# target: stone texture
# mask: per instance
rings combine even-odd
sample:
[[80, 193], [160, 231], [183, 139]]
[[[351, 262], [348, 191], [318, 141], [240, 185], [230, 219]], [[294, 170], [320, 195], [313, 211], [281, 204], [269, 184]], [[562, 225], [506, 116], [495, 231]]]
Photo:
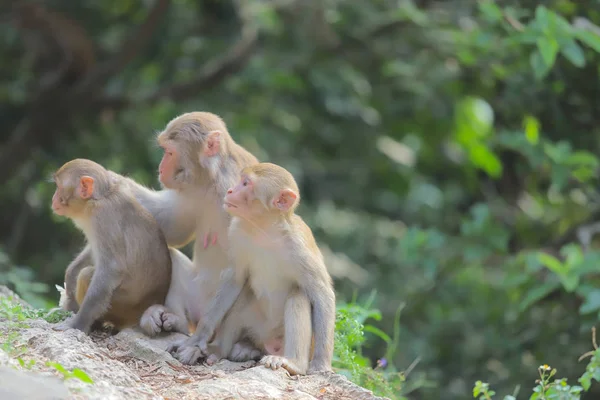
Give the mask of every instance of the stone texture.
[[[252, 362], [244, 363], [235, 363], [224, 360], [212, 366], [184, 366], [165, 351], [169, 343], [184, 335], [178, 334], [167, 335], [152, 339], [135, 330], [127, 329], [114, 336], [104, 332], [93, 333], [89, 336], [75, 330], [60, 332], [51, 329], [51, 325], [42, 320], [26, 321], [26, 326], [0, 320], [0, 342], [4, 343], [12, 337], [10, 356], [0, 351], [0, 399], [113, 399], [117, 400], [172, 399], [184, 400], [223, 399], [294, 399], [311, 400], [380, 399], [367, 390], [355, 385], [339, 374], [327, 374], [291, 377], [284, 371], [273, 371]], [[44, 364], [48, 361], [57, 362], [69, 371], [75, 368], [83, 369], [94, 381], [92, 385], [76, 379], [62, 380], [62, 375], [53, 368]], [[35, 359], [35, 364], [27, 372], [17, 361], [18, 357], [26, 363]], [[8, 333], [17, 331], [19, 336]]]

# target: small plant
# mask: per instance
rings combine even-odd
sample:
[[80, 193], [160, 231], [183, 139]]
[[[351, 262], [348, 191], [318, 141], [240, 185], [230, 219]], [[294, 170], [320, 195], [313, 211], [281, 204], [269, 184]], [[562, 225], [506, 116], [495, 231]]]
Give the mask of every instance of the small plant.
[[29, 360], [29, 362], [25, 362], [22, 358], [18, 357], [17, 360], [22, 368], [29, 370], [35, 365], [35, 360]]
[[71, 371], [69, 371], [60, 364], [56, 362], [47, 362], [46, 365], [47, 366], [55, 368], [58, 372], [62, 374], [63, 379], [78, 379], [86, 383], [93, 384], [94, 382], [90, 376], [84, 371], [78, 368], [76, 368]]
[[[553, 379], [557, 373], [557, 369], [545, 364], [538, 367], [539, 379], [538, 379], [529, 400], [548, 400], [552, 399], [565, 400], [579, 400], [582, 392], [588, 391], [591, 386], [592, 380], [600, 382], [600, 350], [597, 345], [595, 328], [592, 328], [592, 339], [594, 350], [584, 354], [578, 359], [581, 360], [587, 357], [591, 357], [584, 374], [577, 381], [582, 385], [569, 385], [567, 378]], [[495, 392], [489, 388], [489, 384], [481, 381], [477, 381], [473, 389], [473, 397], [482, 400], [492, 400]], [[502, 400], [516, 400], [516, 395], [507, 395]]]
[[[386, 356], [379, 360], [375, 368], [371, 367], [370, 360], [362, 355], [362, 346], [365, 341], [364, 333], [369, 332], [384, 340], [388, 345], [388, 350], [385, 355], [389, 358], [393, 353], [397, 345], [398, 332], [394, 333], [394, 340], [375, 327], [364, 323], [367, 319], [381, 320], [381, 315], [379, 311], [370, 307], [375, 295], [373, 291], [370, 298], [362, 305], [353, 300], [352, 302], [338, 306], [336, 322], [335, 347], [333, 365], [337, 372], [348, 377], [352, 381], [372, 391], [376, 394], [399, 400], [406, 398], [400, 395], [405, 378], [404, 374], [396, 371], [393, 365], [389, 365]], [[399, 322], [394, 326], [399, 330]]]

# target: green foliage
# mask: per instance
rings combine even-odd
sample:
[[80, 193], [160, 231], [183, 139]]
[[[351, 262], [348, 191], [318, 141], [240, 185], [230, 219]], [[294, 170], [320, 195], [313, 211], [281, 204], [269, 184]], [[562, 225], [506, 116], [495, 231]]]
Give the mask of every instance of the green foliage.
[[339, 305], [337, 309], [333, 367], [337, 372], [346, 376], [354, 382], [373, 391], [375, 394], [393, 399], [407, 399], [400, 394], [403, 392], [404, 374], [397, 372], [393, 366], [386, 368], [388, 362], [385, 357], [379, 360], [376, 367], [372, 369], [370, 360], [362, 355], [362, 348], [365, 342], [365, 332], [369, 332], [385, 342], [392, 355], [397, 344], [398, 336], [396, 331], [393, 339], [376, 327], [365, 323], [367, 319], [381, 320], [381, 312], [370, 307], [376, 293], [372, 292], [371, 297], [362, 305], [354, 302]]
[[56, 362], [47, 362], [46, 365], [55, 369], [63, 376], [63, 379], [78, 379], [84, 382], [89, 384], [93, 384], [95, 382], [89, 376], [86, 372], [78, 368], [75, 368], [70, 371], [65, 368], [60, 364]]
[[[40, 113], [35, 112], [38, 98], [28, 92], [37, 77], [30, 68], [19, 34], [11, 24], [0, 24], [0, 95], [0, 121], [7, 135], [0, 141], [0, 163], [15, 150], [24, 164], [0, 167], [0, 177], [9, 170], [12, 178], [2, 182], [2, 214], [0, 279], [37, 307], [48, 308], [58, 297], [35, 283], [63, 284], [65, 267], [82, 245], [82, 236], [70, 222], [52, 215], [49, 205], [53, 189], [43, 178], [68, 159], [86, 156], [155, 188], [160, 153], [152, 138], [174, 115], [189, 110], [210, 110], [224, 117], [234, 138], [262, 160], [279, 163], [295, 174], [303, 194], [300, 212], [325, 248], [339, 299], [362, 298], [377, 289], [378, 313], [371, 304], [341, 303], [338, 311], [335, 366], [340, 372], [380, 393], [445, 400], [463, 399], [471, 394], [471, 383], [486, 376], [490, 386], [480, 383], [477, 396], [516, 397], [515, 387], [529, 388], [538, 375], [536, 366], [546, 363], [558, 366], [570, 383], [588, 372], [573, 356], [588, 349], [582, 336], [600, 317], [600, 279], [597, 269], [600, 247], [594, 234], [583, 236], [581, 228], [600, 220], [600, 125], [598, 121], [598, 66], [600, 62], [600, 7], [596, 3], [570, 0], [528, 1], [422, 1], [284, 2], [248, 1], [251, 27], [257, 27], [260, 39], [247, 59], [239, 60], [241, 22], [233, 1], [173, 1], [144, 46], [103, 85], [79, 100], [82, 108], [59, 113], [62, 100], [53, 95]], [[55, 0], [50, 5], [81, 22], [95, 40], [100, 62], [108, 61], [147, 15], [146, 3], [111, 0], [96, 3]], [[593, 399], [600, 394], [592, 373], [579, 383]], [[551, 376], [547, 390], [567, 387]], [[209, 76], [201, 85], [186, 85], [187, 81]], [[22, 126], [39, 128], [20, 137]], [[24, 310], [9, 311], [15, 321]], [[397, 304], [404, 304], [400, 325]]]

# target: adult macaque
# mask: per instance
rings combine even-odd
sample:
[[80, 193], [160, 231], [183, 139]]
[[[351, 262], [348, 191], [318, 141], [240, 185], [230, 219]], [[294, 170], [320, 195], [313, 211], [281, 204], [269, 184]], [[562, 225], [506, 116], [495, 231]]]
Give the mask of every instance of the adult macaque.
[[[219, 282], [233, 282], [233, 274], [228, 274], [229, 265], [227, 233], [230, 217], [222, 208], [222, 200], [228, 188], [234, 184], [243, 168], [258, 163], [257, 159], [232, 139], [223, 120], [215, 114], [204, 112], [193, 112], [184, 114], [170, 121], [163, 132], [158, 135], [158, 143], [165, 151], [159, 167], [159, 179], [164, 187], [176, 191], [179, 197], [185, 199], [184, 203], [194, 205], [194, 215], [186, 216], [195, 222], [196, 241], [194, 248], [194, 264], [197, 275], [195, 279], [189, 282], [190, 287], [186, 293], [194, 293], [191, 299], [194, 309], [190, 319], [197, 327], [196, 332], [200, 332], [203, 322], [213, 317], [206, 313], [206, 308], [215, 295]], [[198, 338], [195, 332], [191, 337], [175, 344], [170, 349], [181, 362], [187, 364], [195, 363], [200, 357], [197, 346]], [[258, 357], [258, 351], [243, 340], [235, 345], [236, 354], [230, 356], [237, 361]]]
[[56, 214], [70, 218], [85, 234], [94, 264], [82, 269], [77, 275], [75, 286], [75, 296], [79, 309], [75, 317], [56, 326], [58, 330], [74, 328], [88, 333], [95, 322], [110, 322], [118, 329], [136, 325], [144, 311], [153, 304], [164, 303], [171, 279], [171, 258], [164, 236], [152, 215], [137, 201], [127, 186], [100, 165], [90, 160], [76, 159], [65, 164], [53, 175], [57, 188], [52, 200], [52, 209]]
[[[249, 336], [255, 339], [257, 347], [266, 348], [269, 341], [283, 336], [283, 354], [269, 354], [261, 359], [260, 363], [273, 369], [283, 367], [291, 374], [301, 374], [331, 370], [335, 319], [335, 295], [332, 282], [310, 228], [294, 212], [299, 202], [299, 191], [293, 176], [284, 168], [268, 163], [262, 163], [243, 169], [238, 185], [228, 190], [224, 200], [224, 209], [233, 216], [228, 234], [230, 251], [236, 271], [237, 294], [242, 292], [242, 296], [236, 300], [234, 288], [224, 286], [219, 290], [233, 295], [220, 297], [220, 301], [211, 303], [213, 309], [207, 311], [218, 325], [221, 321], [217, 318], [227, 316], [220, 328], [223, 332], [220, 338], [219, 355], [228, 355], [241, 332], [249, 331]], [[212, 325], [204, 324], [199, 350], [206, 351], [203, 347], [212, 335]], [[243, 291], [246, 286], [250, 287], [254, 296], [254, 301]], [[314, 354], [310, 349], [314, 336]], [[309, 365], [310, 353], [314, 355]]]
[[78, 23], [58, 12], [45, 9], [42, 5], [23, 1], [18, 1], [13, 7], [13, 19], [17, 28], [22, 32], [23, 39], [26, 50], [32, 55], [34, 64], [34, 73], [40, 77], [43, 86], [71, 85], [80, 79], [92, 69], [95, 63], [94, 45], [84, 28]]

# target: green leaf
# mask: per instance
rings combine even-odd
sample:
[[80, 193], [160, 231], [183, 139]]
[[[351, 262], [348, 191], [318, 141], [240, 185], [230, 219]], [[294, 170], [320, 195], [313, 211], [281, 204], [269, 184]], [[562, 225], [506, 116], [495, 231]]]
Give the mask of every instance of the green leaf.
[[594, 168], [600, 167], [600, 160], [593, 154], [589, 152], [585, 151], [577, 151], [572, 153], [566, 158], [564, 162], [566, 165], [588, 166]]
[[486, 19], [491, 22], [497, 22], [503, 20], [503, 13], [499, 6], [495, 2], [491, 0], [487, 0], [483, 1], [478, 2], [479, 7], [479, 11], [483, 14]]
[[537, 258], [538, 256], [538, 261], [544, 265], [549, 269], [559, 275], [564, 275], [566, 272], [566, 268], [558, 259], [553, 256], [546, 253], [539, 252]]
[[534, 51], [530, 57], [530, 64], [534, 72], [535, 78], [539, 80], [543, 79], [548, 73], [550, 70], [551, 66], [545, 63], [539, 51]]
[[552, 67], [554, 63], [559, 49], [559, 45], [557, 41], [553, 38], [547, 37], [542, 37], [537, 39], [537, 46], [539, 50], [543, 60], [545, 64], [548, 68]]
[[587, 30], [580, 29], [575, 32], [576, 39], [578, 39], [589, 47], [590, 47], [597, 52], [600, 53], [600, 35], [597, 34], [591, 31]]
[[86, 383], [93, 384], [94, 382], [90, 376], [84, 371], [80, 369], [76, 368], [72, 370], [72, 375], [77, 378]]
[[473, 163], [484, 171], [490, 176], [494, 178], [499, 177], [502, 173], [503, 168], [500, 159], [491, 151], [484, 145], [479, 144], [470, 148], [470, 159]]
[[559, 283], [555, 281], [547, 282], [541, 285], [536, 287], [528, 292], [526, 296], [519, 305], [519, 311], [522, 312], [541, 299], [545, 297], [550, 293], [560, 287]]
[[525, 135], [528, 141], [529, 142], [534, 145], [538, 143], [539, 139], [539, 130], [540, 124], [538, 120], [533, 116], [527, 115], [524, 120], [524, 125]]
[[600, 289], [595, 289], [586, 296], [584, 303], [580, 306], [579, 313], [582, 314], [586, 314], [594, 312], [600, 309]]
[[591, 376], [587, 372], [579, 378], [578, 381], [581, 384], [585, 391], [589, 390], [589, 389], [591, 385]]
[[561, 52], [571, 63], [577, 67], [581, 68], [586, 64], [585, 60], [585, 56], [582, 48], [577, 44], [575, 40], [571, 39], [564, 44], [561, 48]]
[[387, 343], [391, 343], [391, 340], [390, 336], [378, 328], [375, 327], [371, 325], [367, 325], [363, 327], [365, 332], [369, 332], [377, 336], [383, 340]]

